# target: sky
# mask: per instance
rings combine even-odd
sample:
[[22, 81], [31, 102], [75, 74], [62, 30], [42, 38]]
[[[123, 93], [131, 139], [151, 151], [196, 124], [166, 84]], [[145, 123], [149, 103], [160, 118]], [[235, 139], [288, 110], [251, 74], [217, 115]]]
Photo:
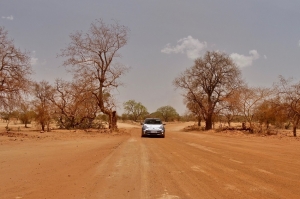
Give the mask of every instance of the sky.
[[69, 35], [77, 31], [87, 32], [91, 24], [97, 19], [103, 19], [105, 23], [110, 24], [116, 20], [130, 29], [128, 44], [119, 50], [122, 57], [117, 61], [131, 68], [129, 72], [120, 78], [125, 85], [114, 92], [119, 113], [123, 113], [123, 103], [129, 100], [134, 100], [143, 104], [150, 113], [155, 111], [160, 107], [169, 105], [175, 108], [179, 114], [184, 114], [186, 110], [182, 96], [183, 91], [175, 88], [172, 82], [182, 72], [193, 65], [195, 59], [204, 55], [206, 51], [219, 51], [228, 54], [241, 70], [243, 78], [249, 86], [270, 87], [277, 81], [279, 75], [289, 78], [299, 79], [300, 71], [300, 0], [157, 0], [50, 0], [0, 0], [0, 23], [8, 32], [9, 38], [14, 39], [15, 47], [31, 52], [31, 61], [34, 72], [32, 78], [35, 82], [44, 80], [53, 83], [58, 77], [67, 80], [72, 80], [72, 75], [66, 72], [66, 68], [61, 65], [65, 59], [57, 56], [70, 42]]

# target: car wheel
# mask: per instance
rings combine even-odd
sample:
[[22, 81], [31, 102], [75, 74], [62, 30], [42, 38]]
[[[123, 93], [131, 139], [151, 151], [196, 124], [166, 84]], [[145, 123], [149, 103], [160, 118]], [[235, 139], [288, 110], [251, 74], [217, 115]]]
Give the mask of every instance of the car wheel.
[[162, 137], [160, 138], [165, 138], [165, 134], [164, 134], [160, 136]]

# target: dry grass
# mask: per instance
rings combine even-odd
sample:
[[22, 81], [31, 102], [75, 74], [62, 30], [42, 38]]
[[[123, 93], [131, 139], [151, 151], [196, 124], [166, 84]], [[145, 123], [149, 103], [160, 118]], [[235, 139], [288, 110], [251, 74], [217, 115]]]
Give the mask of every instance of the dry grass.
[[125, 129], [121, 128], [116, 131], [112, 132], [111, 130], [107, 129], [96, 129], [74, 130], [58, 129], [55, 125], [51, 125], [51, 132], [45, 132], [41, 131], [40, 125], [34, 124], [26, 125], [29, 127], [25, 129], [25, 125], [18, 122], [11, 122], [8, 126], [8, 130], [6, 129], [7, 123], [4, 121], [0, 121], [0, 143], [11, 141], [19, 141], [34, 140], [38, 141], [45, 140], [65, 140], [72, 139], [91, 138], [105, 136], [115, 136], [127, 134], [129, 133]]
[[205, 131], [205, 124], [201, 122], [201, 126], [198, 126], [195, 122], [195, 124], [187, 126], [183, 129], [183, 131], [188, 132], [202, 132], [202, 131], [206, 133], [216, 133], [221, 135], [234, 136], [248, 136], [253, 137], [253, 136], [257, 137], [261, 137], [280, 138], [278, 139], [287, 138], [292, 138], [298, 140], [300, 140], [300, 128], [298, 131], [298, 136], [295, 138], [293, 134], [292, 130], [281, 129], [277, 129], [277, 128], [271, 126], [268, 130], [264, 129], [261, 131], [257, 130], [257, 129], [252, 133], [248, 131], [244, 130], [242, 130], [242, 126], [241, 123], [232, 123], [230, 128], [227, 126], [223, 124], [221, 125], [218, 123], [213, 130]]

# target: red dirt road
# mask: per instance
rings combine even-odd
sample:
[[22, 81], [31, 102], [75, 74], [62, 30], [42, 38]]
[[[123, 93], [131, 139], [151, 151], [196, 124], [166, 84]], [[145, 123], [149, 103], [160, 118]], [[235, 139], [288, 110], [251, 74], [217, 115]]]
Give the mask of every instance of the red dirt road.
[[201, 132], [182, 132], [181, 129], [189, 124], [183, 123], [179, 124], [166, 124], [166, 138], [140, 138], [140, 126], [132, 127], [126, 127], [128, 133], [117, 134], [75, 133], [71, 132], [63, 133], [50, 132], [30, 137], [12, 137], [0, 136], [0, 199], [67, 199], [71, 198], [80, 199], [114, 199], [118, 198], [141, 199], [235, 198], [300, 198], [300, 141], [295, 138], [265, 137], [233, 135], [223, 133]]

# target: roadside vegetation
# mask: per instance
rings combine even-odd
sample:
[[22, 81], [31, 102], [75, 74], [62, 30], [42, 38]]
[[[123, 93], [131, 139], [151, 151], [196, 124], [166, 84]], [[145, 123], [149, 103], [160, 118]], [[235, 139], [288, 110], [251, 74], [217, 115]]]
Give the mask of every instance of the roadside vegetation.
[[[37, 123], [42, 131], [51, 131], [51, 125], [55, 124], [56, 128], [68, 129], [108, 128], [112, 130], [117, 130], [117, 120], [139, 122], [148, 117], [159, 118], [166, 122], [179, 121], [195, 121], [197, 129], [209, 130], [213, 129], [224, 130], [239, 130], [251, 133], [258, 133], [271, 134], [276, 129], [290, 129], [296, 138], [300, 120], [300, 82], [295, 82], [292, 78], [288, 79], [281, 76], [271, 87], [250, 87], [242, 78], [241, 71], [226, 53], [217, 51], [207, 51], [203, 56], [196, 59], [193, 65], [174, 78], [173, 85], [182, 92], [187, 111], [184, 115], [179, 115], [174, 107], [167, 105], [160, 107], [153, 113], [149, 113], [146, 107], [141, 102], [137, 102], [133, 99], [123, 103], [124, 114], [118, 115], [116, 111], [116, 104], [117, 100], [113, 94], [115, 89], [123, 84], [119, 79], [130, 69], [118, 61], [119, 50], [127, 44], [129, 28], [116, 22], [109, 24], [100, 19], [90, 24], [90, 29], [86, 32], [78, 31], [70, 34], [70, 43], [57, 55], [65, 59], [63, 64], [73, 77], [71, 81], [57, 79], [52, 83], [46, 81], [36, 82], [31, 79], [32, 72], [29, 53], [16, 47], [4, 27], [0, 27], [0, 103], [1, 117], [6, 123], [7, 131], [11, 121], [21, 121], [26, 129], [31, 122]], [[231, 125], [235, 122], [241, 125]]]

